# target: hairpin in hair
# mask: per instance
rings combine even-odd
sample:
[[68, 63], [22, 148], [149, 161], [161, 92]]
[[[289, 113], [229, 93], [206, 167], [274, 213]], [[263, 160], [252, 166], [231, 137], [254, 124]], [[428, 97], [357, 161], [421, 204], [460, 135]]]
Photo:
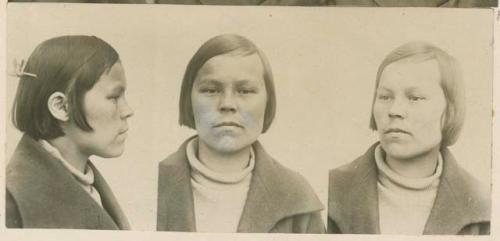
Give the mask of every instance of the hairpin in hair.
[[14, 73], [11, 73], [11, 75], [19, 77], [26, 76], [31, 76], [29, 77], [37, 78], [37, 75], [32, 73], [25, 72], [24, 70], [26, 62], [25, 63], [24, 59], [19, 63], [18, 64], [17, 59], [14, 59]]

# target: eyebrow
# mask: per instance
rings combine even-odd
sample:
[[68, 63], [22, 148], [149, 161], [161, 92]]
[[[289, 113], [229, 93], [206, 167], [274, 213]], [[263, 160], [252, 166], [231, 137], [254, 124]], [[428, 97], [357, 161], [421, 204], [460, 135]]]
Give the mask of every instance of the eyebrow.
[[[201, 79], [196, 83], [197, 85], [210, 84], [217, 85], [219, 86], [223, 84], [222, 82], [214, 79]], [[243, 80], [238, 80], [234, 82], [234, 85], [239, 86], [241, 86], [252, 83], [253, 81], [245, 79], [241, 79]]]
[[111, 90], [111, 92], [116, 93], [114, 92], [123, 93], [126, 89], [126, 87], [122, 85], [120, 85], [113, 87]]
[[200, 80], [195, 82], [196, 85], [210, 84], [217, 85], [222, 85], [222, 83], [221, 82], [214, 79], [200, 79]]
[[[413, 86], [411, 87], [410, 87], [404, 90], [405, 93], [419, 92], [422, 91], [421, 88]], [[391, 89], [383, 86], [379, 86], [376, 91], [376, 92], [381, 91], [395, 92]]]
[[381, 91], [385, 91], [394, 92], [392, 90], [386, 87], [382, 86], [378, 86], [376, 90], [376, 92]]
[[243, 86], [249, 84], [257, 82], [255, 81], [248, 80], [244, 79], [246, 80], [240, 80], [236, 81], [235, 85], [238, 86]]

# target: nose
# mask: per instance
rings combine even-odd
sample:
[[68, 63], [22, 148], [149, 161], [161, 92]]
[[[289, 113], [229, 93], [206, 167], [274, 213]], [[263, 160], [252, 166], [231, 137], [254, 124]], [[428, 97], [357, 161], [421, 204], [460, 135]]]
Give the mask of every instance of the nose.
[[407, 114], [407, 103], [404, 102], [404, 101], [397, 98], [395, 98], [392, 103], [389, 109], [388, 115], [392, 118], [406, 118]]
[[234, 95], [230, 91], [226, 91], [222, 96], [220, 100], [219, 107], [219, 111], [224, 112], [236, 112], [237, 108], [236, 105], [236, 101]]
[[134, 115], [134, 111], [133, 110], [130, 106], [126, 100], [124, 100], [124, 103], [123, 103], [121, 115], [122, 119], [126, 119], [132, 117]]

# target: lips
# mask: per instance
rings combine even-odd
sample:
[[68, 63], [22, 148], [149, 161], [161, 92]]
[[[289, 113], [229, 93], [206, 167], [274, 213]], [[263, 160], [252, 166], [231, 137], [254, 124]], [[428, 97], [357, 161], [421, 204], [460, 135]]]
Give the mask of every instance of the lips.
[[389, 128], [385, 130], [384, 133], [385, 134], [396, 133], [400, 133], [404, 134], [411, 135], [411, 133], [402, 129], [398, 128]]
[[125, 129], [120, 131], [119, 134], [120, 135], [127, 133], [128, 129], [128, 128]]
[[214, 124], [214, 128], [223, 127], [236, 127], [243, 128], [243, 126], [235, 122], [221, 122], [219, 123], [215, 125]]

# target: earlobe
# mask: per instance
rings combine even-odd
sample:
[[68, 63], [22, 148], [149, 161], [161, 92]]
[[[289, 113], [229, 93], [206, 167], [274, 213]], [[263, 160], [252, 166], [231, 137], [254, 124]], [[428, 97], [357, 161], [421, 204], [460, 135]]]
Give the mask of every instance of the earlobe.
[[58, 120], [65, 122], [69, 120], [69, 115], [67, 105], [67, 100], [66, 95], [60, 92], [55, 92], [49, 97], [48, 102], [48, 108], [53, 117], [57, 119]]

